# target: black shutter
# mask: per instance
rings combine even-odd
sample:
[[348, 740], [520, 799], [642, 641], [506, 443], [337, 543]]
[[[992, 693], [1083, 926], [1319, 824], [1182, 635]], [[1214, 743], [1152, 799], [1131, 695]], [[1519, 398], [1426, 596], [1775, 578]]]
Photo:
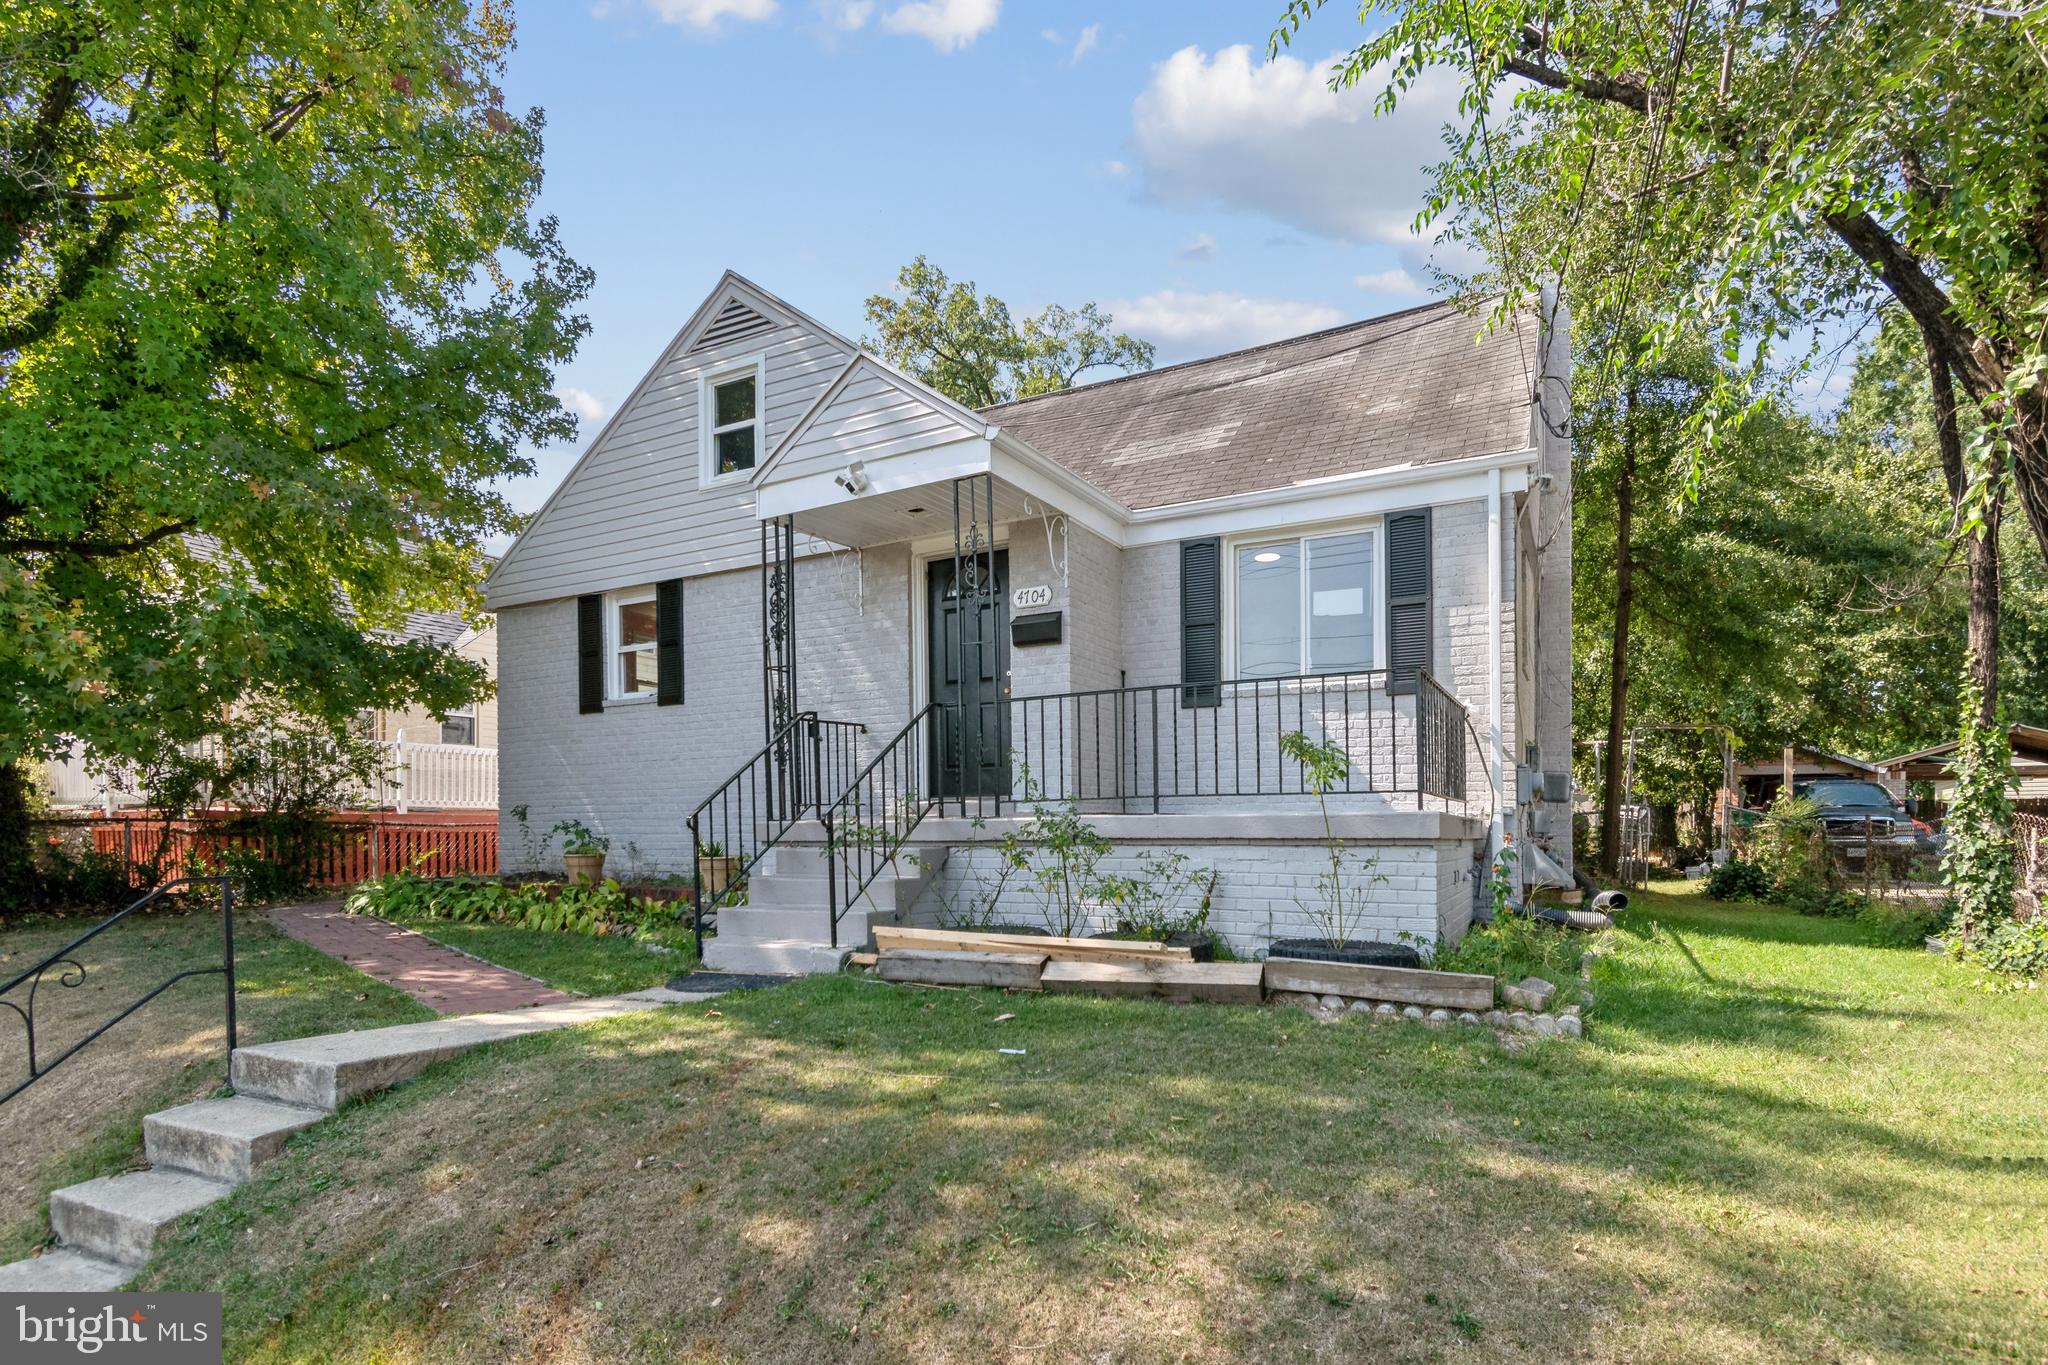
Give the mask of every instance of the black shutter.
[[601, 595], [579, 596], [577, 603], [579, 713], [601, 712], [604, 708], [603, 603]]
[[1212, 707], [1219, 704], [1221, 671], [1221, 549], [1218, 537], [1181, 541], [1182, 707]]
[[657, 705], [677, 705], [684, 701], [683, 624], [683, 580], [671, 579], [657, 583], [657, 648]]
[[1412, 693], [1416, 688], [1419, 674], [1431, 666], [1432, 642], [1431, 587], [1431, 518], [1428, 508], [1392, 514], [1386, 518], [1387, 546], [1387, 622], [1389, 693]]

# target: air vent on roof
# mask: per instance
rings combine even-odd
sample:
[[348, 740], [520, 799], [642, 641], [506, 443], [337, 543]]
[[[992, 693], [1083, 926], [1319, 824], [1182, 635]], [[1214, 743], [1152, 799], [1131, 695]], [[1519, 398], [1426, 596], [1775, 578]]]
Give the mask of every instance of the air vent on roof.
[[771, 330], [776, 324], [739, 300], [731, 299], [691, 347], [691, 353], [709, 350]]

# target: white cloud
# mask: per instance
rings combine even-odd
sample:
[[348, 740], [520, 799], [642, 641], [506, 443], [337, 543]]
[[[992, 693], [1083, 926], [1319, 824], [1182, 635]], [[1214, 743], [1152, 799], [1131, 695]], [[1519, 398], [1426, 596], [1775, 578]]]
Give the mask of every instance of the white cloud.
[[1407, 297], [1420, 297], [1428, 292], [1406, 269], [1398, 268], [1356, 276], [1353, 281], [1360, 287], [1371, 292], [1392, 296]]
[[971, 44], [977, 36], [995, 26], [1002, 0], [911, 0], [886, 13], [881, 20], [882, 27], [893, 33], [905, 33], [926, 38], [942, 51], [951, 52]]
[[1113, 177], [1121, 178], [1129, 174], [1129, 166], [1121, 160], [1112, 159], [1103, 164], [1105, 172]]
[[1100, 36], [1101, 24], [1089, 24], [1082, 29], [1068, 59], [1070, 64], [1078, 64], [1084, 56], [1096, 47]]
[[722, 20], [731, 19], [741, 23], [760, 22], [773, 17], [778, 11], [777, 0], [649, 0], [651, 7], [663, 22], [694, 29], [707, 33], [716, 31]]
[[1105, 301], [1103, 309], [1113, 316], [1117, 329], [1154, 342], [1170, 352], [1192, 355], [1215, 353], [1287, 338], [1335, 326], [1344, 321], [1346, 316], [1334, 307], [1283, 299], [1250, 296], [1228, 291], [1205, 292], [1162, 290], [1133, 299]]
[[827, 28], [839, 32], [852, 32], [862, 29], [870, 19], [876, 7], [875, 0], [815, 0], [815, 8]]
[[1206, 261], [1211, 259], [1217, 254], [1218, 244], [1214, 236], [1206, 232], [1197, 234], [1179, 253], [1181, 259], [1191, 261]]
[[1190, 45], [1154, 68], [1151, 81], [1134, 102], [1132, 139], [1151, 197], [1178, 206], [1226, 205], [1254, 210], [1328, 238], [1407, 245], [1415, 242], [1409, 228], [1426, 188], [1425, 166], [1439, 157], [1439, 128], [1457, 117], [1458, 79], [1447, 71], [1427, 70], [1410, 86], [1393, 115], [1375, 119], [1371, 104], [1384, 83], [1378, 70], [1342, 94], [1328, 90], [1326, 72], [1341, 54], [1312, 65], [1287, 55], [1261, 64], [1248, 46], [1236, 45], [1209, 55]]
[[604, 417], [607, 411], [605, 403], [587, 390], [571, 385], [561, 385], [554, 390], [554, 396], [583, 422], [594, 422]]

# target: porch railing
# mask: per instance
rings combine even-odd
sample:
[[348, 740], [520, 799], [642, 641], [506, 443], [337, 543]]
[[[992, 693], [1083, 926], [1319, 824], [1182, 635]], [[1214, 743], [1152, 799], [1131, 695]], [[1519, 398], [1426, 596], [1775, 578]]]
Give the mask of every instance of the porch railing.
[[1216, 798], [1311, 797], [1305, 772], [1282, 752], [1282, 739], [1292, 731], [1337, 743], [1352, 759], [1333, 795], [1375, 793], [1424, 805], [1466, 800], [1468, 722], [1464, 705], [1425, 672], [1410, 693], [1392, 691], [1384, 669], [1223, 681], [1192, 693], [1177, 683], [1005, 699], [989, 704], [1000, 709], [1013, 765], [991, 794], [997, 808], [1020, 799], [1073, 799], [1101, 810], [1161, 812], [1169, 803]]
[[698, 806], [688, 818], [693, 858], [693, 933], [700, 962], [703, 948], [703, 917], [707, 900], [721, 901], [738, 893], [755, 864], [800, 821], [814, 815], [829, 796], [850, 787], [865, 724], [821, 719], [812, 711], [792, 717], [765, 745]]
[[[897, 857], [923, 819], [950, 809], [983, 817], [1039, 802], [1075, 800], [1086, 812], [1155, 813], [1184, 804], [1217, 799], [1314, 798], [1302, 768], [1282, 752], [1282, 739], [1292, 731], [1338, 744], [1352, 760], [1331, 796], [1378, 794], [1392, 804], [1472, 810], [1472, 772], [1484, 770], [1484, 755], [1464, 704], [1426, 672], [1406, 691], [1390, 689], [1386, 670], [1224, 681], [1192, 694], [1176, 683], [929, 705], [873, 757], [820, 816], [827, 842], [832, 944], [837, 947], [839, 920]], [[966, 738], [974, 724], [983, 744], [995, 743], [1008, 758], [991, 771], [969, 760]]]
[[840, 922], [847, 908], [858, 902], [882, 871], [894, 861], [916, 825], [941, 805], [934, 773], [934, 757], [958, 747], [948, 743], [959, 722], [960, 707], [935, 703], [927, 705], [855, 775], [836, 799], [822, 807], [819, 816], [825, 839], [830, 945], [838, 947]]

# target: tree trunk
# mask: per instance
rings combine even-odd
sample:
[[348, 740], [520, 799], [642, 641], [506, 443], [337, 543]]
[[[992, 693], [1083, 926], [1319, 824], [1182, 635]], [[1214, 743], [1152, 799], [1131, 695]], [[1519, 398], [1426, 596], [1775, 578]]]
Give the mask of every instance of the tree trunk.
[[[1981, 721], [1991, 725], [1997, 716], [2000, 654], [2000, 588], [2001, 566], [2000, 532], [2005, 490], [2002, 476], [1993, 480], [1986, 502], [1983, 529], [1967, 541], [1967, 643], [1969, 668], [1982, 696]], [[1928, 351], [1930, 389], [1942, 467], [1959, 525], [1968, 484], [1958, 422], [1954, 378], [1946, 360], [1930, 340]]]
[[34, 862], [27, 783], [27, 770], [18, 763], [0, 764], [0, 923], [10, 914], [26, 907], [34, 880]]
[[1621, 471], [1616, 486], [1615, 608], [1603, 781], [1600, 868], [1611, 877], [1618, 874], [1626, 737], [1626, 708], [1628, 680], [1628, 652], [1633, 601], [1632, 515], [1633, 486], [1637, 465], [1636, 428], [1637, 382], [1631, 377], [1624, 398]]

